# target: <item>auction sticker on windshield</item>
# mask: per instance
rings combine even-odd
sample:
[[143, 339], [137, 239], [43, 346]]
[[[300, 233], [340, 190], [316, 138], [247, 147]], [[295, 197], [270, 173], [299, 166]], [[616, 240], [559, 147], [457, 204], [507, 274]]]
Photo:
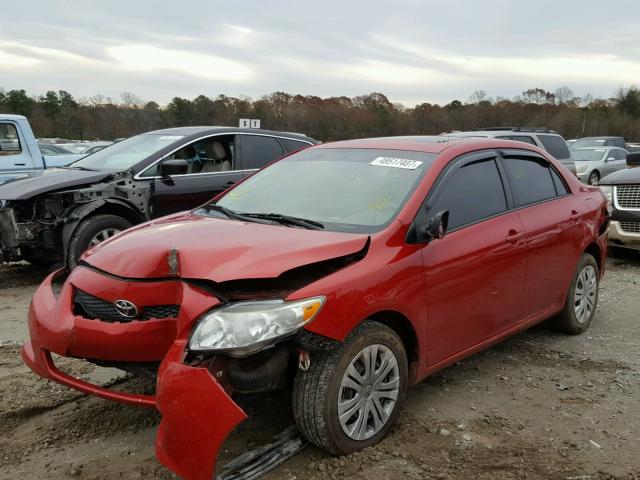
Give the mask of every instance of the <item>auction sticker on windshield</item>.
[[377, 157], [369, 164], [376, 166], [389, 167], [407, 169], [411, 169], [413, 170], [420, 166], [423, 162], [421, 161], [399, 158], [387, 157]]

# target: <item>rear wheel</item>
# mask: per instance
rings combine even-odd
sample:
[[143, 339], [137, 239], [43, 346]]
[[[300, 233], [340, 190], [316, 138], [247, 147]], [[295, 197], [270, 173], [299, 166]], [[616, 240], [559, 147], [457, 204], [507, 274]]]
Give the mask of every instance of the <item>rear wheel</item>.
[[119, 216], [106, 214], [100, 214], [88, 218], [81, 222], [74, 233], [69, 243], [67, 261], [69, 269], [73, 269], [77, 264], [78, 260], [82, 254], [88, 249], [95, 246], [122, 231], [133, 226], [129, 221]]
[[374, 445], [384, 438], [397, 418], [401, 408], [408, 382], [407, 358], [402, 342], [393, 330], [377, 322], [368, 321], [356, 328], [339, 347], [326, 352], [312, 353], [310, 368], [306, 371], [298, 371], [294, 382], [293, 401], [294, 417], [299, 428], [310, 442], [334, 455], [346, 454]]
[[588, 184], [593, 186], [597, 186], [599, 184], [600, 176], [598, 172], [596, 171], [595, 171], [591, 173], [588, 180]]
[[587, 330], [594, 317], [597, 305], [599, 290], [599, 271], [597, 263], [593, 256], [587, 254], [583, 254], [579, 262], [571, 283], [563, 311], [556, 317], [552, 321], [555, 328], [559, 331], [570, 334], [580, 334]]

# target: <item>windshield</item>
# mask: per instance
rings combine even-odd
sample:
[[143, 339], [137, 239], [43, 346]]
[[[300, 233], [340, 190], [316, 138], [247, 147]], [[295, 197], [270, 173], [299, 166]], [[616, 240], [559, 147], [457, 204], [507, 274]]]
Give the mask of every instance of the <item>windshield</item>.
[[574, 161], [598, 161], [602, 160], [607, 150], [605, 149], [579, 149], [573, 151], [573, 155]]
[[127, 170], [145, 158], [184, 137], [177, 135], [149, 134], [141, 134], [143, 135], [134, 136], [104, 148], [77, 161], [71, 164], [70, 167], [91, 169], [95, 170], [118, 171]]
[[[241, 214], [267, 213], [291, 216], [321, 223], [326, 230], [366, 233], [372, 233], [380, 230], [393, 220], [437, 155], [419, 152], [396, 150], [362, 149], [323, 149], [305, 150], [284, 159], [265, 169], [260, 171], [219, 199], [217, 205]], [[197, 212], [213, 214], [211, 210], [203, 209]]]

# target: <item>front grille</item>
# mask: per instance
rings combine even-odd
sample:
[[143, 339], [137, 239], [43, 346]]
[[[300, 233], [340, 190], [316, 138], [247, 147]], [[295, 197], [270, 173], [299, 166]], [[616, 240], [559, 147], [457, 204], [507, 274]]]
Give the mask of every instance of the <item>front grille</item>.
[[144, 306], [135, 318], [128, 318], [120, 314], [113, 303], [99, 298], [89, 294], [81, 290], [76, 290], [73, 301], [75, 307], [74, 313], [83, 317], [108, 322], [121, 322], [126, 323], [135, 320], [141, 320], [175, 318], [179, 315], [180, 305], [162, 305]]
[[620, 222], [621, 229], [625, 232], [630, 233], [639, 233], [640, 235], [640, 222]]
[[616, 187], [616, 196], [617, 206], [623, 209], [640, 208], [640, 185], [620, 185]]

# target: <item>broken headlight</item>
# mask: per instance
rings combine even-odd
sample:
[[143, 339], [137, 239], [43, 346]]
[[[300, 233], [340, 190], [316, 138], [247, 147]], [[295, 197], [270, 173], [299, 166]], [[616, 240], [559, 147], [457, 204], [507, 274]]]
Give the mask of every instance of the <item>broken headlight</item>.
[[314, 319], [325, 301], [325, 297], [321, 296], [302, 300], [290, 301], [277, 300], [241, 302], [212, 310], [201, 317], [189, 341], [189, 348], [193, 353], [212, 352], [225, 353], [231, 356], [242, 357], [252, 354], [275, 342], [280, 338], [290, 335], [306, 324]]
[[607, 208], [609, 215], [612, 215], [613, 207], [612, 209], [613, 199], [613, 186], [600, 186], [600, 188], [602, 192], [607, 200]]

